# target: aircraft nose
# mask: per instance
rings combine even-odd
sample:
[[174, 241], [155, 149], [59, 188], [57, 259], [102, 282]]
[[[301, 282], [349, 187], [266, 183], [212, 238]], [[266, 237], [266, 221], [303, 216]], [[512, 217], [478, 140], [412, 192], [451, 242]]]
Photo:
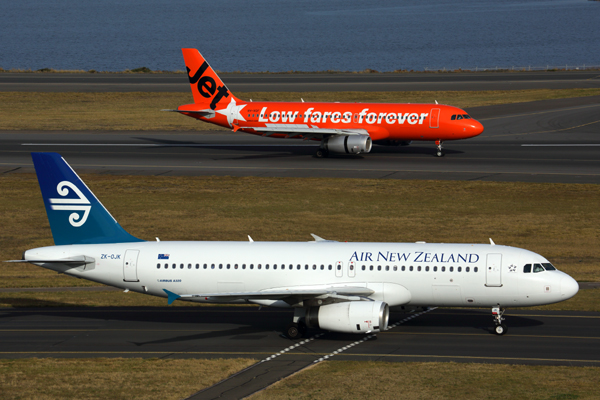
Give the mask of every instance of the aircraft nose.
[[569, 276], [568, 276], [561, 279], [560, 283], [561, 293], [562, 297], [566, 300], [574, 296], [579, 290], [579, 286], [576, 280]]
[[481, 134], [484, 130], [484, 128], [482, 124], [478, 121], [474, 120], [471, 120], [471, 126], [469, 130], [471, 134], [471, 137], [477, 136]]

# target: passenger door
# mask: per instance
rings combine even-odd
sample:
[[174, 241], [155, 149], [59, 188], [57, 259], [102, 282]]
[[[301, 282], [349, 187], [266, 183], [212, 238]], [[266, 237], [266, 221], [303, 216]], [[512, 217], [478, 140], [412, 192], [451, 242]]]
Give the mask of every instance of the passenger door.
[[502, 265], [502, 254], [487, 254], [486, 277], [486, 286], [491, 287], [498, 287], [502, 286], [502, 279], [501, 275]]

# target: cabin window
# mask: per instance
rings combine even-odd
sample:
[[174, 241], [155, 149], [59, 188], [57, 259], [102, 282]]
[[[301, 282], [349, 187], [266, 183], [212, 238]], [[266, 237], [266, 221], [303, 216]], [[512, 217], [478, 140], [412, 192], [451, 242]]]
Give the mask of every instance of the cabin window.
[[389, 271], [389, 266], [386, 266], [385, 269], [387, 271]]
[[226, 268], [229, 269], [230, 269], [231, 265], [229, 264], [227, 264]]
[[454, 267], [452, 266], [449, 267], [449, 272], [453, 272], [454, 271]]
[[238, 264], [234, 264], [234, 269], [238, 270], [236, 269], [238, 269]]
[[219, 264], [219, 269], [222, 269], [223, 268], [223, 264]]
[[215, 269], [215, 264], [211, 264], [211, 269]]
[[266, 264], [265, 267], [266, 270], [270, 269], [269, 268], [269, 264]]
[[422, 271], [421, 270], [421, 266], [418, 266], [417, 269], [418, 272]]
[[157, 269], [160, 269], [161, 265], [159, 262], [157, 265]]
[[246, 269], [246, 264], [242, 264], [242, 269], [246, 270], [244, 269]]
[[291, 263], [289, 266], [289, 270], [292, 270], [293, 269], [293, 265]]
[[192, 268], [192, 264], [188, 264], [188, 269], [191, 269]]
[[406, 267], [404, 266], [402, 266], [401, 269], [403, 271], [405, 271]]
[[317, 268], [317, 266], [315, 265], [313, 265], [313, 270], [316, 270]]
[[457, 272], [461, 272], [462, 268], [460, 266], [458, 267], [457, 268]]
[[437, 272], [437, 268], [438, 270], [437, 266], [434, 266], [433, 269], [434, 272]]
[[379, 271], [381, 271], [381, 266], [378, 266], [377, 269]]
[[410, 266], [409, 268], [409, 272], [410, 270], [412, 272], [414, 268], [412, 267], [414, 266]]
[[370, 271], [373, 271], [374, 267], [374, 266], [371, 265], [369, 268]]
[[478, 267], [474, 267], [474, 269], [473, 269], [476, 274], [478, 271]]
[[274, 264], [273, 267], [274, 270], [278, 269], [277, 268], [277, 264]]
[[203, 265], [203, 269], [207, 269], [207, 265], [206, 263]]
[[305, 270], [308, 270], [309, 269], [309, 265], [307, 263], [305, 266]]
[[342, 266], [338, 264], [337, 266], [337, 270], [341, 270], [342, 268]]
[[172, 269], [176, 269], [176, 265], [174, 262], [172, 265]]
[[393, 268], [394, 271], [397, 271], [398, 269], [397, 265], [396, 267], [395, 265]]
[[466, 273], [470, 272], [470, 267], [466, 266], [468, 267], [465, 267], [465, 272], [468, 272]]
[[184, 264], [182, 264], [184, 263], [180, 264], [180, 269], [183, 269], [184, 268]]
[[325, 266], [323, 265], [321, 265], [320, 268], [322, 270], [324, 270]]
[[165, 270], [166, 269], [168, 269], [168, 265], [166, 262], [164, 265]]
[[254, 264], [250, 264], [249, 267], [250, 269], [254, 269]]
[[445, 266], [442, 266], [441, 268], [441, 272], [445, 272]]
[[556, 270], [556, 268], [550, 263], [542, 263], [542, 266], [546, 269], [544, 270], [549, 271]]
[[332, 270], [332, 265], [330, 265], [332, 264], [328, 265], [328, 270]]
[[199, 269], [200, 265], [198, 264], [196, 264], [195, 267], [197, 269]]
[[258, 268], [260, 270], [262, 267], [261, 263], [260, 265], [259, 263], [257, 266], [257, 270]]
[[430, 271], [429, 270], [429, 266], [426, 266], [425, 269], [426, 272]]
[[301, 265], [299, 264], [297, 264], [297, 270], [300, 270], [301, 269]]
[[366, 266], [364, 265], [363, 264], [361, 269], [364, 271], [366, 270]]

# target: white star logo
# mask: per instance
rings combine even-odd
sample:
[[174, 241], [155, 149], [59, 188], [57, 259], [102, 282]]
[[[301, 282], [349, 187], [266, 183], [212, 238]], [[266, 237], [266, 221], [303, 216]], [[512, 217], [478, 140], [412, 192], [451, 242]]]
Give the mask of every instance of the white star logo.
[[239, 121], [246, 121], [241, 114], [242, 109], [248, 104], [237, 106], [235, 99], [232, 98], [227, 108], [219, 110], [215, 112], [226, 116], [228, 124], [232, 127], [234, 120]]

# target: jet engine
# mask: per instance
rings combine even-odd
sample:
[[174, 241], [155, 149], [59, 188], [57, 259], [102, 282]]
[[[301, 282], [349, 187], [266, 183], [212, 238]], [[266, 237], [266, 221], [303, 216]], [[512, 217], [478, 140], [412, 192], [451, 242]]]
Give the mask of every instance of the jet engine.
[[305, 321], [307, 326], [338, 332], [351, 333], [380, 332], [387, 329], [389, 318], [389, 307], [387, 303], [379, 301], [348, 301], [350, 302], [335, 303], [323, 306], [309, 308], [306, 314]]
[[348, 135], [344, 136], [332, 136], [325, 139], [324, 148], [330, 152], [350, 154], [369, 153], [372, 147], [372, 139], [367, 135]]

